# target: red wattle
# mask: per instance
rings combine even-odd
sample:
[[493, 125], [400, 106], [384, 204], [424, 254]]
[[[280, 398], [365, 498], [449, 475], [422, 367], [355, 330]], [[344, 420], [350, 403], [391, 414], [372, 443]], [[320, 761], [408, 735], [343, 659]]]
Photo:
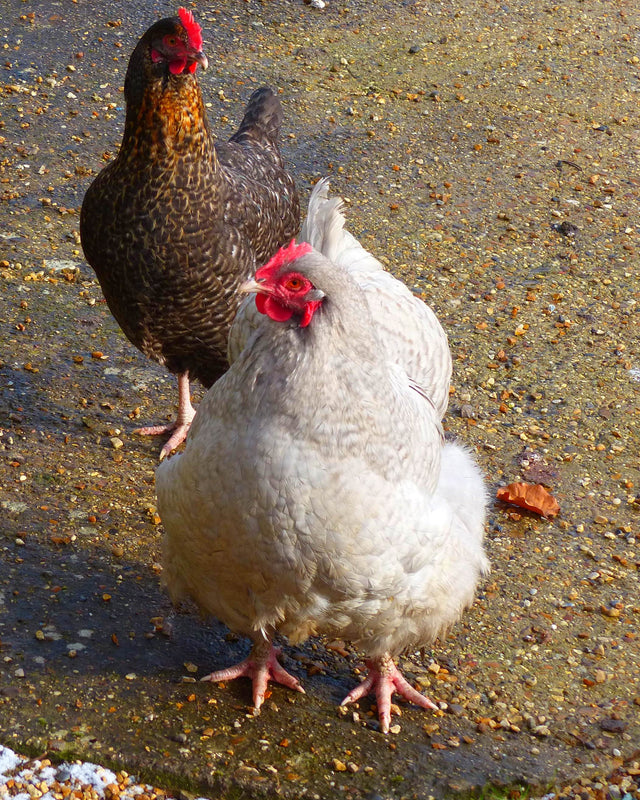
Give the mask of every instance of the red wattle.
[[277, 322], [283, 322], [289, 320], [293, 314], [293, 311], [284, 307], [278, 303], [270, 296], [263, 294], [258, 294], [256, 297], [256, 305], [257, 309], [260, 313], [268, 315], [271, 319]]
[[308, 301], [305, 305], [305, 309], [304, 313], [300, 322], [300, 327], [307, 327], [310, 323], [316, 310], [322, 305], [322, 300], [316, 300], [312, 301]]
[[181, 74], [184, 70], [187, 64], [186, 59], [177, 59], [169, 62], [169, 69], [172, 74]]
[[262, 294], [255, 294], [255, 302], [257, 310], [262, 314], [266, 314], [266, 296]]

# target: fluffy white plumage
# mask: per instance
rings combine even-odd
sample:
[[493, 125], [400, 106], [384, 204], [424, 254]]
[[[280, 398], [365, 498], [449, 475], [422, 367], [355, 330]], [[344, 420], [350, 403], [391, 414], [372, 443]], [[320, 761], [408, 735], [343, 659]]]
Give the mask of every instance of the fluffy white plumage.
[[[406, 648], [427, 645], [457, 620], [471, 602], [480, 576], [489, 569], [482, 543], [486, 498], [480, 471], [465, 448], [443, 442], [440, 420], [447, 403], [451, 362], [446, 336], [432, 311], [389, 273], [345, 230], [339, 199], [328, 199], [326, 183], [314, 189], [302, 234], [316, 249], [279, 270], [293, 270], [314, 286], [310, 296], [324, 298], [307, 327], [301, 327], [299, 315], [283, 322], [257, 312], [254, 296], [243, 306], [232, 328], [229, 371], [211, 388], [200, 405], [184, 451], [157, 468], [158, 507], [164, 524], [164, 577], [174, 600], [190, 595], [203, 610], [254, 641], [252, 655], [239, 666], [207, 676], [214, 681], [248, 674], [254, 681], [254, 706], [259, 709], [269, 677], [299, 690], [299, 683], [277, 663], [270, 642], [276, 629], [296, 642], [316, 632], [352, 640], [368, 656], [369, 678], [344, 699], [349, 703], [375, 688], [382, 730], [389, 730], [391, 692], [395, 690], [426, 708], [434, 705], [405, 682], [391, 659]], [[266, 291], [265, 286], [254, 282], [253, 291]]]

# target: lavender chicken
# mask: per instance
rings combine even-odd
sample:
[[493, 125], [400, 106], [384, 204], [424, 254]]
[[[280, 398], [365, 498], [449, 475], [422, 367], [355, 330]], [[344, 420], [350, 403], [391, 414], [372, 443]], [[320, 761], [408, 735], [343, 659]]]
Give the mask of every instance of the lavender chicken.
[[164, 576], [173, 599], [190, 596], [202, 609], [253, 640], [252, 652], [242, 663], [206, 676], [213, 682], [247, 675], [253, 682], [253, 706], [260, 709], [269, 679], [300, 691], [300, 684], [278, 661], [271, 639], [277, 631], [295, 642], [317, 633], [346, 638], [365, 652], [369, 675], [343, 699], [348, 704], [374, 691], [382, 730], [389, 731], [393, 691], [426, 709], [437, 707], [407, 682], [394, 661], [405, 648], [426, 646], [454, 623], [472, 602], [479, 579], [489, 568], [483, 545], [486, 492], [480, 472], [469, 452], [458, 444], [444, 442], [440, 419], [447, 405], [451, 362], [446, 336], [432, 311], [380, 265], [345, 229], [339, 201], [328, 199], [323, 184], [313, 194], [302, 235], [314, 244], [292, 244], [278, 253], [242, 288], [253, 296], [240, 308], [229, 340], [234, 363], [203, 399], [183, 452], [159, 466], [156, 475], [159, 508], [164, 525]]

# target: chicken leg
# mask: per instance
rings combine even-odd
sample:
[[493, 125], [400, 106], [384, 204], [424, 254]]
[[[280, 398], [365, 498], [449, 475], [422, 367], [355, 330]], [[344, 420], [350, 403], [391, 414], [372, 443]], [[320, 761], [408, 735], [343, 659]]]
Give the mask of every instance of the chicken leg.
[[411, 686], [401, 674], [389, 653], [366, 661], [369, 672], [365, 680], [352, 690], [340, 704], [343, 706], [356, 701], [374, 690], [376, 698], [380, 725], [383, 733], [388, 733], [390, 725], [391, 713], [391, 698], [394, 691], [406, 699], [426, 709], [438, 710], [438, 706]]
[[264, 701], [267, 688], [268, 681], [272, 680], [294, 690], [305, 693], [297, 678], [293, 676], [282, 667], [277, 658], [280, 651], [274, 648], [269, 637], [255, 642], [248, 657], [234, 666], [213, 672], [200, 680], [216, 682], [232, 680], [238, 677], [248, 677], [252, 679], [254, 712], [258, 713]]
[[141, 435], [161, 435], [167, 433], [172, 434], [162, 448], [159, 460], [161, 461], [175, 449], [185, 440], [196, 412], [191, 403], [190, 391], [189, 374], [185, 372], [178, 375], [178, 391], [179, 395], [178, 410], [176, 421], [163, 425], [149, 426], [136, 429], [134, 433]]

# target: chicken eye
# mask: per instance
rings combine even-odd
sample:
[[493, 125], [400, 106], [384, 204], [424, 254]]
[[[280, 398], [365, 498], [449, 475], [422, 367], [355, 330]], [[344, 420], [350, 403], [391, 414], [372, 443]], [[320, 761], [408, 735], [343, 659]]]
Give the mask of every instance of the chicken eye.
[[177, 37], [172, 35], [169, 35], [165, 37], [165, 44], [166, 44], [170, 47], [174, 47], [177, 45], [178, 41]]
[[297, 277], [290, 277], [285, 283], [285, 288], [291, 291], [298, 291], [303, 288], [303, 282], [301, 278]]

